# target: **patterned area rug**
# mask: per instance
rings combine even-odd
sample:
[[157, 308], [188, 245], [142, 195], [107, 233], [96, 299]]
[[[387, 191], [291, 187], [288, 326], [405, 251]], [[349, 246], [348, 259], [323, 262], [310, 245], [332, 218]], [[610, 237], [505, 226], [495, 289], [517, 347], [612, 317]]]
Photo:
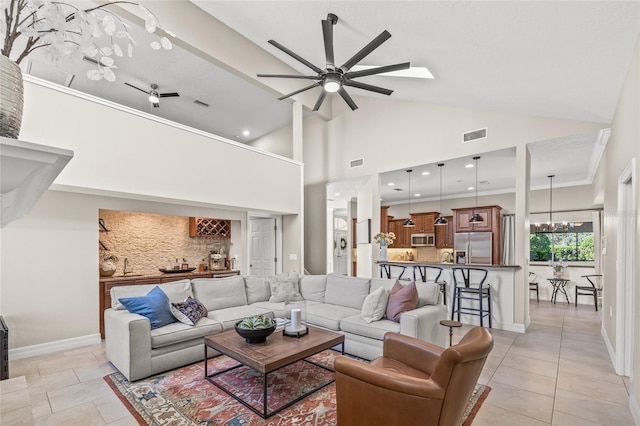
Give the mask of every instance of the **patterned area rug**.
[[[131, 383], [118, 372], [104, 376], [106, 381], [141, 425], [192, 426], [211, 426], [216, 425], [235, 426], [246, 425], [277, 426], [292, 425], [325, 426], [336, 425], [335, 383], [331, 384], [265, 420], [204, 379], [204, 363], [200, 362]], [[333, 373], [306, 362], [300, 361], [268, 375], [269, 411], [303, 394], [311, 387], [320, 386], [333, 379]], [[217, 377], [226, 386], [233, 389], [257, 409], [262, 409], [262, 375], [242, 366]], [[469, 426], [490, 390], [487, 386], [477, 384], [466, 410], [463, 425]], [[221, 371], [238, 363], [224, 355], [209, 360], [209, 371]], [[332, 367], [334, 359], [338, 352], [326, 350], [310, 358], [315, 362]]]

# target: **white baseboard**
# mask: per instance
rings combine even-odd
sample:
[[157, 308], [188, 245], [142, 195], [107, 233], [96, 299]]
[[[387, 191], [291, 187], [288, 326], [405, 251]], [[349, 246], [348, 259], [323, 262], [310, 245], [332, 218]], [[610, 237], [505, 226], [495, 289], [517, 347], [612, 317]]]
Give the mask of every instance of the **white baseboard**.
[[35, 345], [12, 349], [9, 350], [9, 360], [16, 360], [41, 355], [77, 348], [90, 345], [101, 344], [101, 338], [99, 333], [95, 334], [83, 336], [51, 342]]
[[633, 383], [631, 383], [630, 386], [630, 390], [629, 407], [633, 418], [636, 425], [640, 426], [640, 406], [634, 395], [633, 388]]
[[618, 361], [615, 349], [614, 349], [606, 332], [606, 330], [603, 325], [601, 328], [601, 334], [605, 343], [608, 352], [613, 366], [616, 372], [616, 374], [621, 374], [618, 370]]

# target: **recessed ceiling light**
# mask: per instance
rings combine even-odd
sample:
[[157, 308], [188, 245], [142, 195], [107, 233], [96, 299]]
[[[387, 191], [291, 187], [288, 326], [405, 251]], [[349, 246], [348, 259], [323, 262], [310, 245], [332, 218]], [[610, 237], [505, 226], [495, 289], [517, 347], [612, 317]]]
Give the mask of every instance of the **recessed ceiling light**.
[[415, 197], [418, 197], [422, 195], [419, 193], [414, 194]]
[[244, 136], [248, 136], [250, 135], [250, 131], [248, 130], [243, 130], [243, 132], [242, 132]]
[[472, 190], [476, 189], [472, 186], [473, 187], [469, 187], [466, 189], [470, 190]]
[[340, 196], [340, 193], [335, 193], [335, 196]]
[[[411, 67], [407, 69], [385, 73], [377, 74], [383, 76], [406, 77], [413, 78], [434, 79], [434, 77], [426, 67]], [[351, 68], [351, 71], [355, 71], [366, 70], [379, 67], [378, 66], [366, 65], [356, 65]]]
[[390, 182], [386, 185], [390, 186], [394, 186], [395, 184], [392, 182]]
[[430, 175], [430, 172], [426, 171], [424, 172], [422, 172], [422, 174], [423, 176]]
[[467, 164], [466, 163], [465, 168], [473, 168], [474, 166], [474, 164]]

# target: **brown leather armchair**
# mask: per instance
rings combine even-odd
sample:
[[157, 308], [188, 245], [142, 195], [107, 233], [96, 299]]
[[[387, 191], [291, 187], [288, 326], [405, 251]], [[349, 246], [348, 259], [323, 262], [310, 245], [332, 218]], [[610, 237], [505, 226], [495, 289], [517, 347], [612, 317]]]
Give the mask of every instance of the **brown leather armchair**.
[[475, 327], [468, 332], [459, 343], [446, 349], [405, 335], [389, 332], [384, 337], [383, 355], [368, 364], [343, 356], [336, 358], [334, 366], [336, 374], [337, 420], [339, 426], [379, 425], [386, 426], [415, 424], [426, 425], [458, 426], [486, 359], [493, 346], [492, 336], [485, 328]]

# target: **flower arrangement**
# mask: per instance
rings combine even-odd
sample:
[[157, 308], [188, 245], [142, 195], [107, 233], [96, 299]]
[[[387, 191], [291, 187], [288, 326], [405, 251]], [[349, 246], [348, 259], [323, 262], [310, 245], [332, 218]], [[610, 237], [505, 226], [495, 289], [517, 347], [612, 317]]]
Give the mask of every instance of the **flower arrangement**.
[[395, 241], [396, 237], [395, 233], [391, 232], [387, 232], [389, 233], [379, 233], [374, 236], [374, 241], [382, 246], [386, 246], [393, 243]]
[[[132, 57], [135, 42], [129, 32], [129, 25], [108, 8], [113, 5], [118, 4], [136, 5], [141, 9], [145, 20], [145, 29], [150, 33], [154, 33], [159, 25], [158, 20], [147, 8], [134, 2], [117, 0], [86, 9], [79, 8], [69, 2], [49, 0], [0, 0], [0, 8], [3, 18], [0, 22], [0, 33], [4, 35], [1, 51], [2, 55], [14, 60], [18, 64], [35, 50], [44, 48], [50, 58], [56, 60], [63, 55], [79, 61], [85, 57], [90, 58], [97, 68], [87, 71], [87, 77], [92, 80], [104, 79], [111, 82], [115, 81], [116, 77], [113, 70], [117, 68], [114, 57], [120, 58], [126, 55]], [[151, 42], [150, 47], [155, 50], [172, 48], [171, 40], [163, 36], [160, 40]]]
[[552, 268], [554, 272], [554, 276], [557, 277], [561, 277], [563, 274], [564, 270], [567, 266], [567, 263], [561, 260], [557, 261], [550, 261], [550, 265]]

